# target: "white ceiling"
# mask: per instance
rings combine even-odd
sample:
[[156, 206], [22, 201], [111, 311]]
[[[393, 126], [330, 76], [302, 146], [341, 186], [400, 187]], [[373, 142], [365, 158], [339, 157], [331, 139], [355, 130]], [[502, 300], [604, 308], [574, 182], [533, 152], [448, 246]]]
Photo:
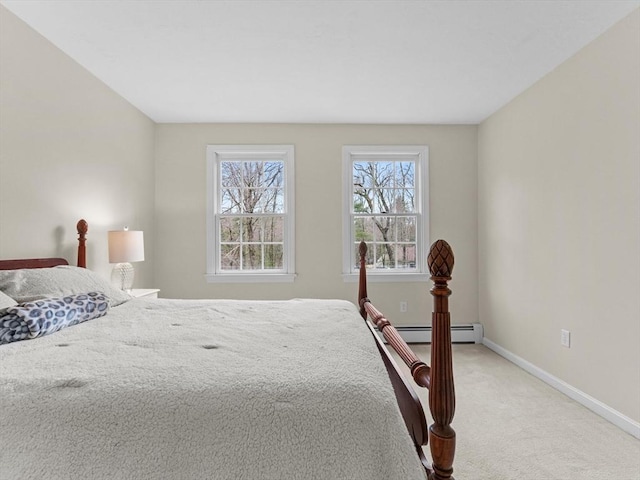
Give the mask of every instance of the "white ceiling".
[[640, 0], [526, 0], [522, 1], [340, 0], [0, 0], [3, 5], [157, 122], [416, 123], [479, 123], [640, 5]]

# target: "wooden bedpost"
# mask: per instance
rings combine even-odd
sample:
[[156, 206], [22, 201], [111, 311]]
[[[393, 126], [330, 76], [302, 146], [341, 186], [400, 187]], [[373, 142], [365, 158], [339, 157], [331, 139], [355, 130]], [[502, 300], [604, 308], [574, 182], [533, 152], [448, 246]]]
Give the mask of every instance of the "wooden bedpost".
[[364, 304], [364, 300], [368, 298], [367, 291], [366, 266], [366, 258], [367, 246], [365, 242], [361, 241], [359, 248], [360, 267], [359, 272], [359, 283], [358, 300], [358, 304], [360, 308], [360, 313], [363, 319], [367, 320], [367, 313]]
[[88, 229], [88, 223], [84, 219], [80, 219], [77, 224], [78, 241], [79, 241], [78, 247], [78, 251], [77, 266], [79, 267], [86, 268], [86, 236]]
[[432, 316], [431, 375], [429, 394], [429, 405], [434, 422], [429, 429], [429, 441], [433, 467], [429, 480], [452, 480], [453, 463], [455, 452], [456, 434], [450, 425], [453, 419], [455, 408], [455, 395], [453, 375], [450, 323], [450, 317], [448, 301], [451, 291], [448, 286], [454, 263], [453, 251], [445, 240], [438, 240], [431, 246], [428, 258], [428, 263], [434, 285], [431, 292], [434, 298], [434, 310]]
[[[408, 387], [403, 391], [397, 387], [401, 379], [397, 370], [388, 368], [398, 398], [402, 413], [428, 475], [428, 480], [453, 480], [453, 462], [455, 454], [456, 433], [450, 425], [453, 420], [455, 408], [455, 394], [453, 376], [450, 317], [448, 301], [451, 291], [448, 287], [454, 263], [453, 251], [446, 241], [438, 240], [431, 246], [428, 257], [428, 264], [434, 286], [431, 290], [434, 300], [432, 319], [431, 366], [427, 365], [418, 358], [387, 319], [371, 303], [367, 297], [366, 278], [366, 244], [362, 241], [359, 248], [360, 264], [359, 305], [363, 318], [369, 318], [382, 334], [387, 342], [409, 368], [416, 384], [429, 390], [429, 406], [434, 423], [427, 429], [420, 403], [412, 389]], [[430, 444], [432, 464], [428, 464], [421, 446]]]

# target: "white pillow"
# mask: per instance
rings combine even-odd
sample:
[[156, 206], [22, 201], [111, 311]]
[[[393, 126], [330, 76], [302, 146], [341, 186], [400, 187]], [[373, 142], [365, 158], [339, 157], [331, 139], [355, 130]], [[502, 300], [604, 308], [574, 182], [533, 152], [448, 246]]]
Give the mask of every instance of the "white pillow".
[[15, 300], [6, 294], [2, 291], [0, 291], [0, 311], [6, 308], [14, 306], [18, 304]]
[[0, 290], [19, 303], [28, 302], [45, 298], [73, 295], [89, 292], [101, 292], [109, 297], [111, 307], [115, 307], [131, 299], [130, 295], [123, 291], [112, 286], [109, 281], [88, 269], [65, 265], [52, 268], [25, 269], [0, 271]]

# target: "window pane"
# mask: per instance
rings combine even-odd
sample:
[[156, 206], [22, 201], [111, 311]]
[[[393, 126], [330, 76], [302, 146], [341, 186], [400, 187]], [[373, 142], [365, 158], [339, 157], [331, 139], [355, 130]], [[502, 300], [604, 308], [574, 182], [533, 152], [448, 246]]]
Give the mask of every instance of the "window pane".
[[374, 217], [373, 222], [375, 225], [373, 229], [373, 237], [376, 242], [388, 242], [395, 241], [395, 221], [394, 217]]
[[373, 191], [374, 200], [373, 213], [392, 213], [394, 210], [394, 194], [395, 192], [393, 188], [387, 188], [383, 189], [377, 189]]
[[226, 214], [227, 213], [242, 213], [242, 199], [241, 190], [229, 188], [222, 190], [220, 210], [220, 213]]
[[280, 188], [275, 190], [274, 195], [274, 199], [273, 203], [274, 207], [272, 211], [269, 211], [269, 213], [285, 213], [285, 194], [284, 189]]
[[222, 161], [220, 164], [220, 169], [221, 187], [239, 187], [242, 185], [241, 174], [241, 162]]
[[374, 184], [374, 162], [353, 162], [353, 179], [354, 191], [356, 188], [365, 189], [369, 189], [373, 188]]
[[284, 213], [284, 190], [280, 188], [269, 188], [254, 192], [258, 197], [256, 203], [256, 207], [253, 213]]
[[354, 226], [355, 240], [358, 242], [362, 241], [369, 242], [373, 240], [373, 229], [374, 225], [371, 217], [359, 217], [354, 219]]
[[281, 161], [268, 161], [264, 163], [264, 176], [263, 187], [282, 187], [284, 183], [284, 163]]
[[264, 269], [283, 269], [283, 248], [281, 244], [266, 244], [264, 247]]
[[267, 202], [265, 197], [266, 195], [265, 189], [261, 188], [257, 188], [255, 189], [251, 189], [252, 201], [252, 208], [251, 213], [264, 213]]
[[240, 218], [236, 217], [221, 217], [220, 220], [220, 242], [240, 242]]
[[252, 242], [260, 242], [262, 239], [262, 222], [260, 217], [243, 217], [242, 220], [242, 239], [243, 243]]
[[220, 248], [221, 250], [221, 270], [238, 270], [240, 267], [240, 246], [237, 244], [221, 244]]
[[375, 164], [375, 171], [374, 182], [376, 187], [385, 187], [390, 188], [394, 187], [394, 181], [395, 175], [394, 166], [394, 162], [381, 161], [377, 161]]
[[359, 190], [354, 192], [353, 199], [353, 211], [356, 213], [372, 213], [372, 209], [371, 206], [373, 202], [371, 198], [371, 191]]
[[396, 247], [396, 254], [397, 268], [416, 268], [416, 249], [415, 244], [398, 244]]
[[400, 242], [416, 242], [416, 217], [396, 217], [397, 241]]
[[259, 211], [256, 207], [258, 203], [261, 193], [260, 189], [257, 190], [253, 188], [244, 188], [242, 194], [243, 192], [242, 205], [242, 213], [259, 213]]
[[244, 244], [242, 250], [242, 268], [246, 270], [255, 270], [262, 269], [262, 244]]
[[256, 187], [261, 186], [262, 182], [261, 183], [263, 172], [263, 162], [255, 161], [242, 161], [242, 185], [246, 187]]
[[401, 188], [415, 188], [415, 162], [411, 161], [399, 161], [395, 163], [396, 181], [396, 187]]
[[263, 239], [264, 242], [284, 242], [284, 216], [276, 216], [272, 217], [266, 217], [262, 218], [263, 226], [263, 230], [264, 234]]
[[375, 264], [376, 268], [395, 268], [395, 248], [393, 244], [389, 243], [384, 243], [382, 244], [376, 244], [376, 253]]
[[414, 201], [415, 195], [415, 191], [412, 189], [400, 189], [396, 191], [395, 210], [396, 213], [410, 213], [415, 211]]

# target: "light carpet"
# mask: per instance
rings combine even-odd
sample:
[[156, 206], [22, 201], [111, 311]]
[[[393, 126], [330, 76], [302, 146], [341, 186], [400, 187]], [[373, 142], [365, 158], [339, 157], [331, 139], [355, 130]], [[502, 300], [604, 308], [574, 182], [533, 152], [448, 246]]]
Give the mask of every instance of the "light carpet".
[[[640, 441], [498, 355], [482, 345], [454, 345], [454, 369], [456, 393], [456, 410], [452, 427], [457, 431], [457, 446], [454, 464], [454, 475], [457, 480], [599, 480], [606, 478], [621, 480], [640, 480]], [[428, 345], [412, 345], [413, 350], [429, 364], [430, 350]], [[428, 391], [420, 391], [419, 395], [428, 412]]]

